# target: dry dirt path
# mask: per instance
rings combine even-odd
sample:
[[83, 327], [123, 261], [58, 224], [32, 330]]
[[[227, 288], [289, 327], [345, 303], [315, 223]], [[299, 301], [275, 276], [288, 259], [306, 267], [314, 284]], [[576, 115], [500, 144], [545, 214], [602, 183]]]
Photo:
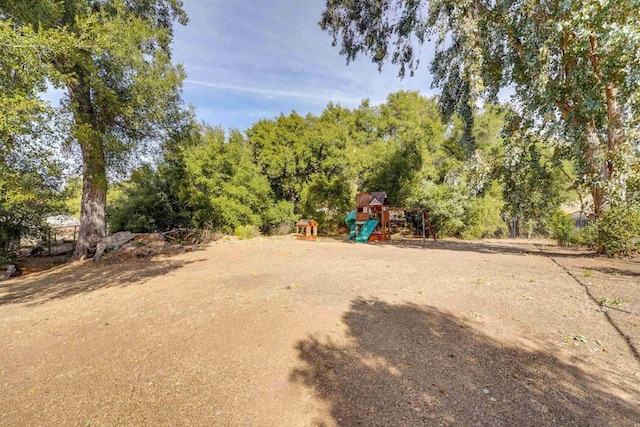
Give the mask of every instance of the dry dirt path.
[[496, 425], [501, 426], [593, 425], [640, 426], [640, 266], [637, 260], [613, 261], [524, 242], [429, 242], [426, 248], [408, 242], [391, 245], [356, 245], [333, 240], [300, 243], [289, 237], [215, 243], [201, 250], [173, 257], [111, 265], [73, 265], [0, 283], [0, 426], [59, 425], [344, 426]]

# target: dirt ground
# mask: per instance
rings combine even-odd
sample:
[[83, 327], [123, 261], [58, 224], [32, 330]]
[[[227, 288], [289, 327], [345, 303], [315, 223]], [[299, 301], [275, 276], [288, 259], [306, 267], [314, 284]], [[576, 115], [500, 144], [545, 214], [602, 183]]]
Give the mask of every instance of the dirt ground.
[[640, 259], [612, 260], [558, 248], [539, 241], [426, 242], [398, 241], [392, 244], [358, 245], [331, 239], [304, 243], [290, 237], [219, 241], [191, 253], [116, 264], [73, 264], [0, 282], [0, 426], [51, 425], [344, 426], [540, 426], [553, 425], [640, 426]]

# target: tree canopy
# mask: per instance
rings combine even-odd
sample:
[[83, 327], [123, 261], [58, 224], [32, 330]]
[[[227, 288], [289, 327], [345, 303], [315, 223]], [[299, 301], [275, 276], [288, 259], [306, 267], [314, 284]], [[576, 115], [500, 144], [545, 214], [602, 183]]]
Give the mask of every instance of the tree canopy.
[[[2, 0], [0, 4], [3, 33], [7, 34], [11, 50], [17, 51], [26, 46], [25, 52], [16, 58], [26, 56], [24, 66], [18, 66], [10, 55], [1, 54], [2, 70], [11, 70], [1, 76], [1, 86], [13, 88], [19, 96], [2, 97], [2, 102], [8, 104], [8, 118], [18, 118], [3, 126], [6, 132], [16, 133], [43, 107], [36, 94], [48, 84], [66, 89], [63, 110], [71, 116], [66, 134], [68, 143], [79, 147], [82, 156], [83, 184], [79, 233], [75, 257], [84, 257], [89, 245], [106, 234], [105, 213], [108, 169], [123, 164], [130, 158], [127, 154], [147, 143], [157, 141], [181, 116], [181, 83], [184, 77], [183, 68], [172, 64], [170, 54], [173, 20], [186, 24], [186, 17], [179, 0], [88, 0], [17, 2]], [[20, 119], [23, 110], [32, 113], [28, 117]]]
[[526, 129], [532, 129], [554, 142], [576, 166], [576, 184], [591, 191], [594, 214], [599, 217], [608, 206], [629, 204], [627, 186], [631, 173], [631, 166], [638, 158], [638, 87], [640, 80], [640, 2], [604, 0], [549, 1], [543, 0], [432, 0], [415, 1], [385, 0], [374, 2], [328, 0], [319, 25], [332, 35], [334, 44], [340, 44], [342, 53], [350, 61], [360, 54], [366, 54], [381, 67], [387, 60], [399, 66], [401, 76], [419, 66], [419, 45], [432, 40], [436, 49], [430, 66], [434, 86], [441, 88], [440, 108], [447, 118], [456, 111], [466, 122], [469, 136], [470, 111], [478, 99], [495, 100], [501, 88], [513, 90], [512, 101], [522, 119], [518, 124]]
[[[240, 226], [252, 226], [265, 233], [288, 232], [295, 218], [312, 218], [318, 220], [322, 232], [335, 232], [353, 206], [356, 192], [386, 191], [393, 206], [428, 207], [439, 234], [476, 238], [505, 234], [507, 229], [503, 216], [503, 139], [500, 132], [505, 115], [501, 108], [488, 106], [482, 111], [475, 111], [473, 134], [476, 144], [474, 155], [468, 159], [458, 142], [466, 126], [459, 118], [446, 125], [441, 119], [436, 100], [422, 96], [415, 92], [397, 92], [389, 95], [385, 103], [374, 107], [366, 100], [355, 110], [329, 104], [320, 115], [301, 116], [294, 112], [269, 120], [261, 120], [244, 132], [232, 131], [226, 134], [220, 128], [198, 125], [166, 142], [163, 159], [156, 168], [145, 167], [135, 172], [131, 180], [123, 185], [123, 196], [111, 204], [110, 217], [112, 230], [161, 231], [174, 227], [211, 228], [229, 232]], [[566, 188], [560, 184], [550, 189], [549, 211], [554, 211], [564, 199], [558, 192], [566, 196]], [[546, 215], [542, 214], [534, 220], [543, 223]], [[548, 166], [554, 171], [555, 163]]]

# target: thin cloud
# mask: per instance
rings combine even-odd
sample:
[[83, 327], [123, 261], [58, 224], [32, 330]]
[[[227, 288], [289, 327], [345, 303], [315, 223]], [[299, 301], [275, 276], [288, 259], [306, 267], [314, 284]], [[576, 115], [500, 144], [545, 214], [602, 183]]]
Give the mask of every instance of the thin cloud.
[[299, 91], [287, 90], [267, 89], [259, 88], [215, 83], [196, 80], [184, 80], [185, 84], [209, 87], [214, 89], [227, 90], [255, 94], [267, 97], [298, 98], [320, 101], [324, 103], [333, 102], [341, 102], [350, 105], [358, 105], [362, 100], [362, 98], [356, 98], [339, 95], [325, 95]]

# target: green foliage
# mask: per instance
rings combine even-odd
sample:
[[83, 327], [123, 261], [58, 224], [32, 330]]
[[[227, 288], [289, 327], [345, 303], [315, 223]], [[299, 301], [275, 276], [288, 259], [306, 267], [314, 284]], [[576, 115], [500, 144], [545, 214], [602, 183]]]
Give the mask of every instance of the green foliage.
[[200, 139], [194, 144], [182, 150], [181, 155], [184, 162], [185, 174], [180, 187], [179, 197], [189, 208], [192, 213], [193, 225], [197, 227], [207, 224], [225, 232], [231, 232], [239, 225], [252, 225], [258, 228], [262, 228], [264, 218], [277, 212], [272, 210], [274, 204], [268, 179], [261, 172], [260, 168], [254, 163], [251, 150], [241, 133], [233, 131], [227, 141], [223, 131], [219, 128], [204, 127]]
[[234, 235], [240, 240], [246, 240], [251, 239], [258, 236], [259, 234], [255, 227], [248, 225], [243, 226], [239, 225], [234, 228]]
[[600, 236], [598, 243], [600, 252], [607, 254], [608, 256], [621, 255], [630, 255], [640, 252], [640, 205], [632, 205], [630, 206], [611, 206], [597, 221], [598, 232]]
[[596, 223], [592, 223], [587, 226], [579, 230], [573, 237], [573, 243], [576, 245], [582, 246], [590, 248], [595, 248], [598, 243], [599, 238], [598, 233], [598, 228]]
[[66, 180], [66, 182], [63, 193], [64, 204], [66, 212], [79, 219], [81, 203], [82, 195], [82, 180], [77, 177], [73, 177]]
[[466, 196], [459, 188], [446, 184], [435, 184], [430, 181], [426, 181], [420, 186], [421, 194], [415, 199], [410, 200], [410, 205], [416, 205], [423, 206], [428, 210], [432, 224], [436, 231], [438, 237], [455, 236], [459, 236], [464, 229], [465, 225], [463, 220], [468, 201]]
[[[476, 141], [471, 131], [474, 119], [473, 108], [479, 98], [493, 102], [502, 88], [513, 88], [513, 102], [528, 121], [522, 128], [538, 132], [554, 145], [553, 158], [571, 161], [575, 167], [574, 184], [591, 192], [595, 217], [601, 217], [608, 205], [628, 202], [626, 191], [638, 153], [638, 140], [640, 72], [640, 38], [638, 34], [640, 10], [636, 1], [619, 2], [596, 0], [556, 1], [535, 0], [523, 2], [517, 0], [493, 1], [425, 0], [420, 1], [384, 0], [373, 2], [356, 2], [348, 0], [328, 1], [320, 23], [322, 29], [329, 32], [349, 62], [364, 53], [380, 67], [388, 60], [399, 66], [402, 77], [408, 69], [412, 74], [419, 63], [419, 51], [415, 45], [435, 39], [435, 51], [430, 66], [434, 86], [441, 88], [440, 105], [445, 120], [457, 114], [463, 125], [460, 140], [463, 154], [473, 156]], [[534, 200], [533, 206], [519, 206], [524, 197], [509, 202], [510, 209], [535, 209], [542, 204]], [[535, 168], [516, 178], [524, 180], [542, 172]], [[599, 235], [601, 239], [616, 239], [604, 235], [610, 228], [604, 228]], [[529, 159], [535, 164], [535, 152]]]
[[172, 194], [171, 183], [161, 171], [156, 171], [147, 165], [133, 172], [131, 179], [127, 182], [119, 184], [117, 190], [113, 192], [115, 196], [109, 204], [108, 217], [110, 229], [112, 233], [125, 230], [138, 233], [162, 232], [175, 228], [183, 227], [188, 225], [188, 220], [185, 216], [179, 204], [175, 194]]
[[498, 236], [505, 233], [506, 227], [502, 218], [503, 201], [499, 181], [503, 147], [500, 132], [503, 114], [499, 108], [488, 106], [475, 113], [473, 132], [476, 149], [472, 156], [456, 151], [465, 124], [457, 119], [448, 127], [442, 123], [435, 99], [424, 98], [415, 92], [400, 92], [389, 95], [387, 102], [372, 108], [366, 101], [355, 110], [329, 105], [319, 117], [291, 115], [258, 122], [247, 131], [246, 136], [234, 130], [228, 136], [219, 128], [191, 124], [167, 141], [163, 158], [156, 170], [141, 168], [121, 189], [124, 197], [111, 202], [110, 217], [113, 230], [129, 227], [141, 230], [161, 229], [179, 224], [191, 228], [205, 227], [230, 233], [252, 227], [266, 234], [291, 233], [295, 219], [302, 217], [316, 219], [322, 232], [334, 232], [343, 224], [346, 213], [353, 209], [355, 192], [386, 191], [392, 205], [426, 207], [439, 235], [475, 238]]
[[330, 104], [319, 117], [308, 116], [304, 118], [294, 112], [288, 116], [282, 115], [274, 121], [261, 120], [247, 131], [248, 139], [255, 161], [268, 181], [275, 199], [290, 202], [295, 208], [296, 214], [314, 218], [319, 222], [321, 228], [332, 228], [341, 221], [350, 208], [353, 191], [349, 184], [351, 173], [347, 157], [348, 129], [346, 125], [352, 118], [350, 111]]
[[558, 210], [551, 216], [550, 226], [552, 232], [552, 236], [560, 245], [567, 246], [574, 243], [575, 229], [574, 223], [570, 215]]
[[512, 114], [506, 132], [504, 160], [502, 166], [502, 179], [504, 186], [505, 210], [509, 217], [523, 219], [526, 223], [536, 221], [543, 223], [551, 220], [551, 216], [559, 209], [561, 204], [572, 200], [578, 193], [567, 191], [572, 185], [573, 178], [568, 171], [567, 163], [562, 161], [561, 152], [548, 140], [542, 137], [539, 133], [525, 127], [522, 119], [516, 115]]
[[19, 248], [20, 242], [23, 237], [40, 237], [46, 225], [45, 218], [50, 215], [64, 211], [63, 204], [59, 202], [60, 198], [59, 185], [53, 177], [60, 173], [54, 162], [13, 155], [0, 161], [0, 257], [6, 259]]
[[489, 106], [475, 113], [473, 133], [476, 149], [471, 157], [456, 148], [460, 146], [460, 139], [467, 124], [459, 120], [454, 120], [446, 138], [440, 139], [440, 144], [431, 144], [435, 149], [429, 150], [422, 168], [422, 179], [419, 185], [415, 187], [414, 196], [407, 199], [406, 203], [410, 205], [424, 206], [428, 209], [432, 222], [440, 236], [456, 236], [470, 239], [475, 238], [500, 236], [506, 232], [506, 225], [502, 219], [504, 202], [498, 182], [501, 173], [502, 149], [502, 140], [500, 132], [503, 116], [499, 108]]
[[616, 306], [620, 306], [624, 304], [624, 299], [620, 297], [610, 298], [602, 297], [598, 297], [596, 300], [600, 306], [605, 307], [610, 307], [614, 305]]
[[495, 181], [491, 188], [484, 197], [472, 199], [469, 207], [465, 214], [465, 228], [460, 235], [464, 239], [472, 239], [496, 237], [500, 237], [506, 235], [508, 231], [507, 226], [502, 217], [502, 210], [503, 204], [500, 187]]
[[243, 135], [234, 130], [227, 139], [222, 129], [205, 126], [195, 126], [167, 143], [163, 160], [156, 170], [149, 167], [143, 167], [134, 172], [130, 180], [119, 186], [122, 196], [110, 202], [109, 218], [112, 231], [127, 230], [138, 232], [162, 231], [181, 227], [213, 229], [231, 233], [239, 226], [250, 226], [265, 232], [279, 232], [282, 225], [290, 225], [294, 219], [292, 202], [274, 200], [268, 180], [253, 161], [252, 153]]
[[[105, 212], [107, 185], [107, 170], [126, 170], [133, 156], [128, 155], [133, 151], [152, 145], [174, 124], [182, 118], [181, 84], [184, 77], [184, 69], [171, 63], [170, 48], [173, 20], [186, 24], [186, 17], [178, 0], [129, 1], [121, 0], [99, 1], [70, 0], [66, 1], [41, 1], [27, 7], [21, 2], [0, 1], [1, 33], [9, 38], [8, 49], [0, 49], [0, 62], [9, 75], [0, 72], [0, 86], [9, 97], [0, 96], [0, 106], [9, 119], [10, 126], [0, 125], [0, 135], [4, 131], [19, 135], [24, 133], [23, 123], [28, 123], [44, 109], [36, 97], [48, 82], [66, 91], [60, 117], [71, 116], [72, 120], [59, 120], [66, 125], [65, 138], [68, 143], [78, 147], [82, 155], [83, 179], [83, 194], [80, 216], [80, 227], [75, 257], [83, 257], [91, 239], [102, 237], [105, 231]], [[25, 118], [20, 121], [13, 120], [25, 113]]]
[[293, 231], [296, 216], [294, 213], [294, 207], [293, 203], [284, 200], [280, 200], [264, 212], [262, 226], [261, 230], [265, 233], [271, 235], [282, 235], [287, 234]]

